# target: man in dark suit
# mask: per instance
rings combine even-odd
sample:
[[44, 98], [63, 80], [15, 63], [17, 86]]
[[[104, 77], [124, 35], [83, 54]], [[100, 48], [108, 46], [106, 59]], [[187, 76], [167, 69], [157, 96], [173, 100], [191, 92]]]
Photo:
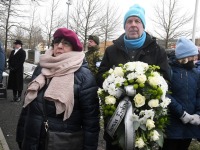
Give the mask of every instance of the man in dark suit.
[[7, 89], [9, 89], [13, 90], [13, 100], [11, 101], [17, 102], [21, 101], [21, 96], [23, 88], [23, 73], [24, 69], [23, 65], [25, 61], [26, 55], [25, 51], [22, 49], [22, 45], [23, 45], [21, 40], [15, 40], [14, 45], [14, 50], [12, 50], [10, 55], [8, 63], [10, 71], [9, 76], [8, 82], [8, 86]]

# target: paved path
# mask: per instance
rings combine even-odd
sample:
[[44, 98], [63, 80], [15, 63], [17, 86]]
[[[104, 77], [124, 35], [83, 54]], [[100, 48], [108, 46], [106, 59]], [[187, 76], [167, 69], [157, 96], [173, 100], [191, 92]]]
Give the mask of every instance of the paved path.
[[[19, 150], [18, 146], [15, 140], [16, 134], [16, 128], [18, 119], [21, 111], [22, 105], [22, 101], [20, 102], [10, 102], [10, 101], [12, 98], [12, 92], [11, 90], [7, 90], [7, 99], [0, 99], [0, 127], [3, 133], [7, 143], [10, 149], [11, 150]], [[99, 141], [99, 145], [98, 150], [104, 150], [104, 141], [102, 138], [102, 131], [101, 129]], [[24, 79], [24, 89], [26, 89], [27, 85], [30, 81], [29, 77], [28, 79]], [[5, 79], [3, 81], [5, 84]], [[23, 100], [23, 97], [22, 98]]]
[[[12, 98], [12, 92], [11, 90], [7, 90], [7, 99], [0, 99], [0, 111], [1, 109], [0, 116], [0, 126], [10, 150], [19, 150], [16, 142], [15, 141], [15, 135], [17, 123], [22, 106], [22, 101], [20, 102], [10, 102]], [[26, 86], [26, 84], [23, 85]], [[5, 79], [4, 82], [5, 84]]]

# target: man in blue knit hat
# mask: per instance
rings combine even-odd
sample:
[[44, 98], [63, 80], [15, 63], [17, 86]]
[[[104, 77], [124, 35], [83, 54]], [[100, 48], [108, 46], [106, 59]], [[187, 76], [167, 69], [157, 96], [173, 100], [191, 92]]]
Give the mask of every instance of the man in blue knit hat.
[[[100, 66], [97, 75], [97, 82], [100, 87], [102, 87], [102, 84], [104, 80], [103, 75], [103, 74], [111, 68], [112, 68], [119, 65], [120, 64], [124, 64], [131, 61], [141, 61], [149, 64], [150, 65], [156, 65], [160, 67], [160, 72], [164, 77], [164, 78], [168, 80], [170, 79], [169, 72], [169, 67], [165, 50], [162, 48], [157, 44], [155, 39], [146, 32], [145, 31], [146, 23], [145, 16], [145, 12], [144, 8], [143, 8], [137, 4], [135, 4], [127, 11], [124, 17], [123, 26], [125, 30], [125, 33], [121, 35], [118, 39], [114, 40], [112, 45], [107, 48], [106, 49]], [[104, 137], [106, 141], [106, 150], [120, 150], [123, 149], [117, 145], [116, 138], [112, 139], [105, 130]], [[106, 128], [109, 119], [105, 120], [104, 119], [105, 125]]]

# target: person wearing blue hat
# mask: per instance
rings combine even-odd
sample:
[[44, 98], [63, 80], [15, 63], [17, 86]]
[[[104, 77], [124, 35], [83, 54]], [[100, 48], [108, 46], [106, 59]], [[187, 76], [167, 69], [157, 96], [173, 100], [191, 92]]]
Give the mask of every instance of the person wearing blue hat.
[[[148, 34], [145, 30], [146, 27], [145, 12], [144, 8], [137, 4], [136, 4], [132, 6], [131, 6], [129, 10], [125, 13], [123, 21], [123, 28], [125, 29], [125, 33], [124, 33], [117, 39], [113, 41], [113, 45], [110, 46], [106, 48], [105, 52], [96, 76], [98, 85], [101, 87], [104, 80], [103, 75], [103, 74], [111, 68], [112, 68], [119, 65], [120, 64], [124, 64], [128, 62], [135, 61], [139, 61], [147, 63], [150, 65], [156, 65], [160, 67], [160, 72], [164, 77], [166, 80], [170, 80], [170, 72], [166, 51], [158, 45], [155, 38]], [[109, 150], [120, 150], [123, 149], [119, 147], [116, 143], [116, 139], [112, 139], [107, 133], [105, 129], [104, 138], [106, 141], [106, 149]], [[109, 119], [108, 119], [108, 120], [103, 122], [105, 122], [105, 128]]]
[[177, 40], [175, 52], [175, 57], [170, 58], [169, 62], [172, 70], [171, 85], [171, 94], [170, 96], [171, 102], [169, 105], [169, 116], [170, 122], [166, 129], [166, 136], [162, 150], [187, 150], [193, 138], [200, 138], [200, 127], [199, 129], [200, 121], [200, 74], [195, 67], [194, 63], [198, 58], [198, 49], [196, 45], [190, 40], [185, 38], [184, 36]]
[[22, 46], [23, 44], [21, 40], [15, 40], [13, 44], [14, 44], [14, 50], [11, 51], [8, 62], [8, 67], [10, 71], [9, 73], [8, 84], [7, 89], [11, 89], [13, 92], [13, 99], [10, 101], [15, 102], [20, 102], [21, 100], [21, 96], [23, 89], [23, 75], [24, 69], [23, 65], [25, 61], [26, 56], [26, 52], [23, 50]]

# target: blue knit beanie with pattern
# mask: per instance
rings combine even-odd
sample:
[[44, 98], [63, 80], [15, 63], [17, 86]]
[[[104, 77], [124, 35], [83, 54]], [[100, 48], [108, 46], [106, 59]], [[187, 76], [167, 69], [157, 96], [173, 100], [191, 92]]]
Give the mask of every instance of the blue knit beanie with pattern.
[[180, 59], [192, 56], [198, 55], [198, 49], [196, 45], [190, 40], [183, 37], [182, 37], [179, 39], [178, 40], [176, 44], [175, 54], [177, 59]]
[[137, 4], [136, 4], [132, 6], [131, 6], [127, 12], [126, 13], [124, 17], [124, 27], [125, 29], [125, 24], [127, 19], [132, 16], [135, 16], [140, 18], [143, 24], [144, 29], [146, 24], [145, 17], [145, 12], [144, 8], [143, 8]]

